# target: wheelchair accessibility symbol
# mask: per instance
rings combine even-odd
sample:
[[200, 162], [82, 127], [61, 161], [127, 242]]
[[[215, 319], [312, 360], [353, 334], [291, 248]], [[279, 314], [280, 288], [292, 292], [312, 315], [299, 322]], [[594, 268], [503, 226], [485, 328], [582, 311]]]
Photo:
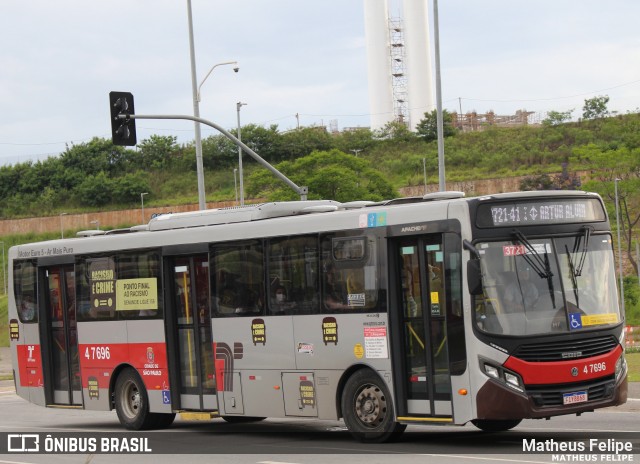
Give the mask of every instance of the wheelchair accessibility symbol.
[[171, 404], [170, 393], [170, 391], [168, 390], [163, 390], [162, 392], [162, 396], [163, 404]]
[[582, 327], [581, 314], [571, 313], [569, 314], [570, 318], [570, 330], [574, 330], [581, 329]]

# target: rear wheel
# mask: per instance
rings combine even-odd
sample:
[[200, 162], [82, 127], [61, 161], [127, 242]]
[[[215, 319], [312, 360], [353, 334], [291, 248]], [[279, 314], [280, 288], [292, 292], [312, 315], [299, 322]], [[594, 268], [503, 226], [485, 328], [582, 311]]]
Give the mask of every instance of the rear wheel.
[[156, 428], [165, 428], [170, 426], [173, 422], [175, 418], [175, 413], [150, 413], [148, 396], [144, 384], [135, 370], [130, 367], [121, 372], [116, 381], [115, 390], [115, 406], [118, 417], [122, 425], [126, 428], [132, 430], [142, 430]]
[[394, 415], [393, 402], [385, 383], [379, 376], [369, 369], [361, 369], [353, 374], [347, 381], [343, 392], [341, 404], [344, 421], [352, 435], [361, 442], [372, 443], [381, 443], [398, 438], [407, 426], [394, 421]]
[[150, 424], [148, 428], [157, 429], [162, 429], [167, 428], [171, 426], [175, 419], [176, 415], [175, 413], [150, 413]]
[[520, 419], [510, 420], [485, 420], [477, 419], [472, 421], [473, 425], [485, 432], [500, 432], [509, 430], [515, 427], [520, 424], [521, 420]]

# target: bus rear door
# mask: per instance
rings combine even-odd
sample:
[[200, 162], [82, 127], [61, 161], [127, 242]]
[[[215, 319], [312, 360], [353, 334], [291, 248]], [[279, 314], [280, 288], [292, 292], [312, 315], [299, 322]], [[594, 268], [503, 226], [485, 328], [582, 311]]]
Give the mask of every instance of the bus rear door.
[[168, 350], [170, 365], [172, 394], [174, 407], [187, 410], [217, 410], [215, 383], [215, 373], [212, 340], [210, 303], [208, 254], [198, 254], [170, 258], [169, 270], [170, 304], [167, 319], [169, 324], [168, 335]]
[[46, 351], [43, 355], [46, 391], [46, 400], [48, 404], [63, 405], [82, 405], [82, 394], [78, 353], [75, 288], [75, 277], [73, 265], [41, 267], [43, 285], [45, 322], [42, 326], [43, 330], [41, 336]]
[[451, 389], [446, 318], [445, 263], [442, 234], [403, 237], [392, 242], [391, 253], [391, 281], [395, 283], [395, 295], [390, 316], [394, 322], [395, 331], [394, 344], [394, 378], [398, 416], [418, 421], [450, 422], [452, 418]]

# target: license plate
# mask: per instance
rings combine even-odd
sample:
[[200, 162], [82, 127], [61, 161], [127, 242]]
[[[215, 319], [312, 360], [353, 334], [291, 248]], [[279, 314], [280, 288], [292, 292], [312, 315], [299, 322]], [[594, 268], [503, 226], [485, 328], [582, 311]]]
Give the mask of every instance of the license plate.
[[566, 405], [578, 403], [587, 402], [588, 400], [588, 396], [587, 391], [581, 391], [577, 392], [567, 393], [563, 394], [563, 404]]

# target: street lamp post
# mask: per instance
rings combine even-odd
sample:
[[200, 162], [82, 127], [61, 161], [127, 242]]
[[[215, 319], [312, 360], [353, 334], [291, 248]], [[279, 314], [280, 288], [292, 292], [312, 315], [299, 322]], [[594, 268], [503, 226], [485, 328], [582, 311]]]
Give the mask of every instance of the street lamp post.
[[434, 60], [435, 64], [436, 92], [437, 136], [438, 158], [439, 180], [439, 191], [444, 192], [446, 189], [445, 171], [444, 148], [443, 125], [442, 97], [441, 90], [440, 55], [439, 34], [438, 4], [438, 0], [433, 0], [434, 43], [435, 55]]
[[141, 200], [141, 208], [142, 224], [146, 223], [145, 222], [144, 215], [144, 196], [148, 194], [148, 192], [144, 192], [140, 194]]
[[426, 165], [426, 158], [423, 158], [423, 166], [424, 184], [424, 193], [426, 196], [427, 192], [427, 184]]
[[614, 181], [615, 193], [616, 222], [617, 230], [618, 252], [619, 283], [620, 287], [621, 303], [622, 314], [626, 314], [625, 313], [624, 288], [622, 268], [622, 261], [621, 238], [620, 227], [619, 210], [618, 183], [620, 179], [616, 178]]
[[61, 239], [65, 238], [64, 237], [63, 222], [62, 216], [69, 214], [65, 212], [61, 212], [59, 216], [60, 216], [60, 223]]
[[355, 157], [358, 157], [358, 153], [364, 150], [360, 149], [351, 149], [350, 151], [354, 153]]
[[[238, 65], [236, 61], [220, 63], [213, 66], [202, 81], [199, 86], [197, 85], [196, 70], [192, 15], [191, 0], [187, 0], [189, 34], [190, 52], [192, 90], [194, 113], [195, 118], [200, 118], [199, 104], [200, 98], [200, 94], [199, 90], [203, 83], [217, 66], [233, 64]], [[195, 134], [196, 158], [197, 175], [198, 191], [199, 209], [202, 210], [206, 209], [204, 185], [203, 163], [202, 156], [202, 143], [201, 139], [200, 122], [194, 122]], [[237, 72], [239, 68], [236, 66], [233, 71]]]
[[238, 198], [237, 179], [237, 173], [238, 169], [236, 168], [235, 167], [233, 171], [234, 173], [234, 182], [235, 200], [237, 206], [238, 204]]
[[[238, 160], [239, 168], [240, 190], [240, 205], [244, 207], [244, 199], [243, 176], [243, 172], [242, 155], [243, 151], [241, 147], [242, 146], [238, 146]], [[240, 115], [240, 111], [241, 107], [247, 105], [247, 103], [237, 102], [236, 107], [237, 105], [237, 116], [238, 140], [241, 141], [241, 132]]]

